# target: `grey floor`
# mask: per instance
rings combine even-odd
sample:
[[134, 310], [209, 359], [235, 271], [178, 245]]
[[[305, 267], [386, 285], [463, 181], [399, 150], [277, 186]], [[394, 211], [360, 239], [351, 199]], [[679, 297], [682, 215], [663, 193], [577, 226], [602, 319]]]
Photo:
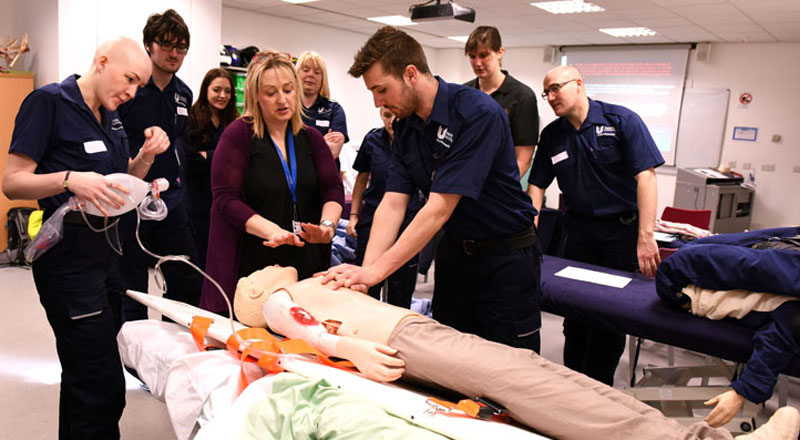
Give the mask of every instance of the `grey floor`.
[[[54, 338], [38, 299], [30, 270], [18, 268], [0, 268], [0, 300], [4, 306], [0, 310], [0, 394], [0, 440], [35, 439], [57, 439], [57, 423], [60, 368], [55, 349]], [[138, 380], [127, 376], [127, 405], [120, 424], [123, 439], [174, 439], [165, 405], [140, 388]], [[560, 363], [563, 338], [561, 331], [561, 318], [553, 315], [543, 314], [542, 353], [546, 358]], [[643, 347], [640, 366], [666, 365], [666, 347], [648, 341]], [[676, 365], [696, 364], [704, 360], [702, 356], [678, 349], [676, 353]], [[627, 351], [617, 371], [616, 386], [623, 387], [629, 382]], [[790, 404], [797, 407], [800, 400], [800, 384], [790, 380], [788, 387]], [[420, 276], [416, 297], [430, 297], [432, 293], [432, 278], [426, 282]], [[771, 413], [777, 406], [777, 397], [773, 397], [766, 405], [765, 415]]]

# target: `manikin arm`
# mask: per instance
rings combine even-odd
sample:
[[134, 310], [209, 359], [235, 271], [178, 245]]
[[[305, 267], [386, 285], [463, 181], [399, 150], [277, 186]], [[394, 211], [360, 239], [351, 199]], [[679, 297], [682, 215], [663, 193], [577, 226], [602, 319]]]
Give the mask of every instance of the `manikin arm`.
[[308, 342], [325, 355], [343, 358], [350, 361], [368, 378], [378, 381], [392, 381], [400, 378], [404, 371], [404, 361], [395, 357], [397, 350], [385, 345], [351, 337], [334, 335], [327, 332], [324, 326], [320, 323], [303, 308], [292, 302], [291, 298], [285, 290], [280, 290], [269, 297], [262, 307], [262, 312], [266, 321], [271, 329], [289, 338], [302, 339]]

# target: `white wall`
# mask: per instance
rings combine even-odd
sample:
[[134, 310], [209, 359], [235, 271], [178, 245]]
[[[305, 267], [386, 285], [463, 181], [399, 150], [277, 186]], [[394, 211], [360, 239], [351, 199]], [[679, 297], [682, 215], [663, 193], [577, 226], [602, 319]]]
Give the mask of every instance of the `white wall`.
[[[797, 78], [800, 67], [800, 43], [752, 43], [748, 44], [712, 44], [711, 59], [705, 63], [692, 60], [689, 65], [687, 86], [699, 88], [730, 88], [731, 96], [722, 153], [722, 163], [736, 162], [734, 169], [746, 175], [750, 172], [742, 168], [743, 163], [748, 162], [756, 169], [756, 191], [752, 229], [800, 224], [800, 209], [797, 193], [800, 189], [800, 173], [793, 172], [793, 167], [800, 167], [800, 127], [797, 106], [800, 101], [800, 83]], [[732, 133], [735, 126], [757, 127], [759, 131], [757, 142], [732, 141]], [[742, 92], [751, 92], [754, 101], [744, 109], [739, 103], [738, 98]], [[761, 165], [774, 165], [775, 172], [761, 171]], [[773, 134], [780, 134], [782, 139], [778, 144], [770, 141]]]
[[[191, 35], [191, 45], [182, 67], [177, 75], [191, 87], [196, 97], [203, 77], [208, 69], [219, 66], [219, 48], [221, 36], [221, 0], [139, 0], [135, 2], [115, 0], [59, 0], [58, 21], [59, 47], [58, 51], [59, 79], [74, 73], [83, 73], [90, 65], [95, 48], [99, 43], [117, 36], [125, 36], [142, 42], [142, 30], [149, 15], [173, 8], [182, 16], [189, 28]], [[55, 78], [45, 82], [53, 82]]]
[[23, 2], [16, 1], [12, 11], [13, 20], [12, 33], [15, 38], [19, 38], [25, 33], [29, 33], [29, 44], [31, 52], [23, 55], [14, 67], [15, 70], [25, 70], [34, 72], [35, 86], [40, 86], [58, 80], [58, 65], [57, 61], [58, 45], [58, 0], [30, 0]]
[[[752, 229], [800, 224], [800, 204], [793, 202], [787, 203], [788, 199], [797, 200], [795, 192], [800, 190], [800, 173], [793, 172], [793, 167], [800, 166], [800, 129], [797, 106], [800, 101], [800, 83], [797, 79], [797, 73], [800, 69], [800, 43], [774, 43], [714, 44], [709, 62], [696, 62], [693, 51], [690, 55], [686, 86], [705, 89], [726, 88], [731, 89], [731, 98], [722, 152], [722, 163], [736, 162], [733, 169], [746, 175], [750, 172], [741, 168], [748, 161], [756, 171], [756, 193]], [[502, 64], [513, 75], [533, 88], [537, 94], [541, 91], [544, 74], [553, 66], [542, 63], [543, 53], [541, 48], [508, 48]], [[466, 81], [473, 76], [461, 49], [443, 49], [438, 54], [443, 75], [451, 81]], [[673, 171], [666, 168], [658, 171], [658, 214], [667, 206], [672, 205], [676, 178]], [[758, 127], [759, 131], [758, 142], [732, 141], [733, 126]], [[539, 112], [544, 126], [555, 118], [545, 100], [539, 100]], [[737, 101], [741, 92], [751, 92], [754, 98], [752, 103], [745, 109]], [[552, 185], [547, 192], [549, 206], [555, 207], [559, 196], [556, 185]], [[775, 172], [761, 171], [761, 165], [775, 165]], [[781, 134], [782, 140], [778, 143], [771, 142], [772, 134]]]
[[[252, 45], [262, 49], [272, 48], [288, 52], [296, 56], [307, 50], [313, 50], [319, 53], [326, 61], [332, 98], [340, 103], [346, 113], [350, 146], [357, 148], [365, 135], [370, 129], [381, 126], [378, 110], [374, 106], [371, 94], [366, 88], [362, 80], [351, 77], [347, 73], [355, 54], [370, 36], [365, 34], [347, 31], [228, 7], [223, 7], [222, 38], [223, 44], [229, 44], [240, 49]], [[426, 47], [426, 55], [433, 69], [436, 65], [436, 51]]]
[[[118, 0], [30, 0], [23, 2], [3, 0], [0, 4], [4, 8], [0, 20], [0, 35], [7, 33], [18, 38], [25, 32], [29, 33], [31, 53], [24, 55], [15, 69], [33, 71], [36, 87], [61, 80], [73, 73], [83, 74], [89, 68], [95, 49], [100, 42], [118, 36], [126, 36], [138, 41], [142, 41], [142, 29], [149, 15], [172, 8], [182, 15], [192, 34], [192, 44], [179, 75], [196, 93], [205, 72], [210, 68], [218, 66], [221, 31], [221, 0], [141, 0], [134, 2]], [[11, 23], [8, 32], [1, 27], [7, 22]]]
[[0, 16], [0, 38], [5, 37], [10, 37], [19, 38], [22, 36], [14, 36], [15, 30], [15, 26], [16, 6], [17, 2], [12, 0], [0, 0], [0, 8], [3, 12]]

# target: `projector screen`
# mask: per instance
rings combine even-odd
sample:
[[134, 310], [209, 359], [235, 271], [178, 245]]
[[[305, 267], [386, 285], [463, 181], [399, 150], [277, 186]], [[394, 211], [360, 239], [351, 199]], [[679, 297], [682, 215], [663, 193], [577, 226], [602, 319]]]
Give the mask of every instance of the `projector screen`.
[[683, 89], [690, 46], [685, 45], [653, 46], [595, 47], [565, 47], [561, 49], [565, 54], [561, 63], [576, 66], [583, 74], [588, 96], [593, 99], [624, 106], [636, 112], [644, 121], [663, 156], [667, 165], [674, 165], [677, 135]]

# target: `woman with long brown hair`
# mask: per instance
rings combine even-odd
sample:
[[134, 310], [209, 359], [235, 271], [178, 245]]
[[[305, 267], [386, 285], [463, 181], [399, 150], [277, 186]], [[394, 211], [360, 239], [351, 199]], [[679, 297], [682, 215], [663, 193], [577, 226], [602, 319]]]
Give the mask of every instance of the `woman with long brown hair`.
[[211, 165], [214, 152], [224, 129], [239, 116], [236, 107], [236, 96], [233, 80], [229, 72], [221, 68], [213, 68], [207, 72], [202, 82], [199, 97], [191, 108], [189, 115], [189, 134], [191, 143], [190, 151], [186, 151], [187, 161], [187, 191], [189, 199], [189, 217], [201, 266], [205, 266], [212, 200], [211, 189]]

